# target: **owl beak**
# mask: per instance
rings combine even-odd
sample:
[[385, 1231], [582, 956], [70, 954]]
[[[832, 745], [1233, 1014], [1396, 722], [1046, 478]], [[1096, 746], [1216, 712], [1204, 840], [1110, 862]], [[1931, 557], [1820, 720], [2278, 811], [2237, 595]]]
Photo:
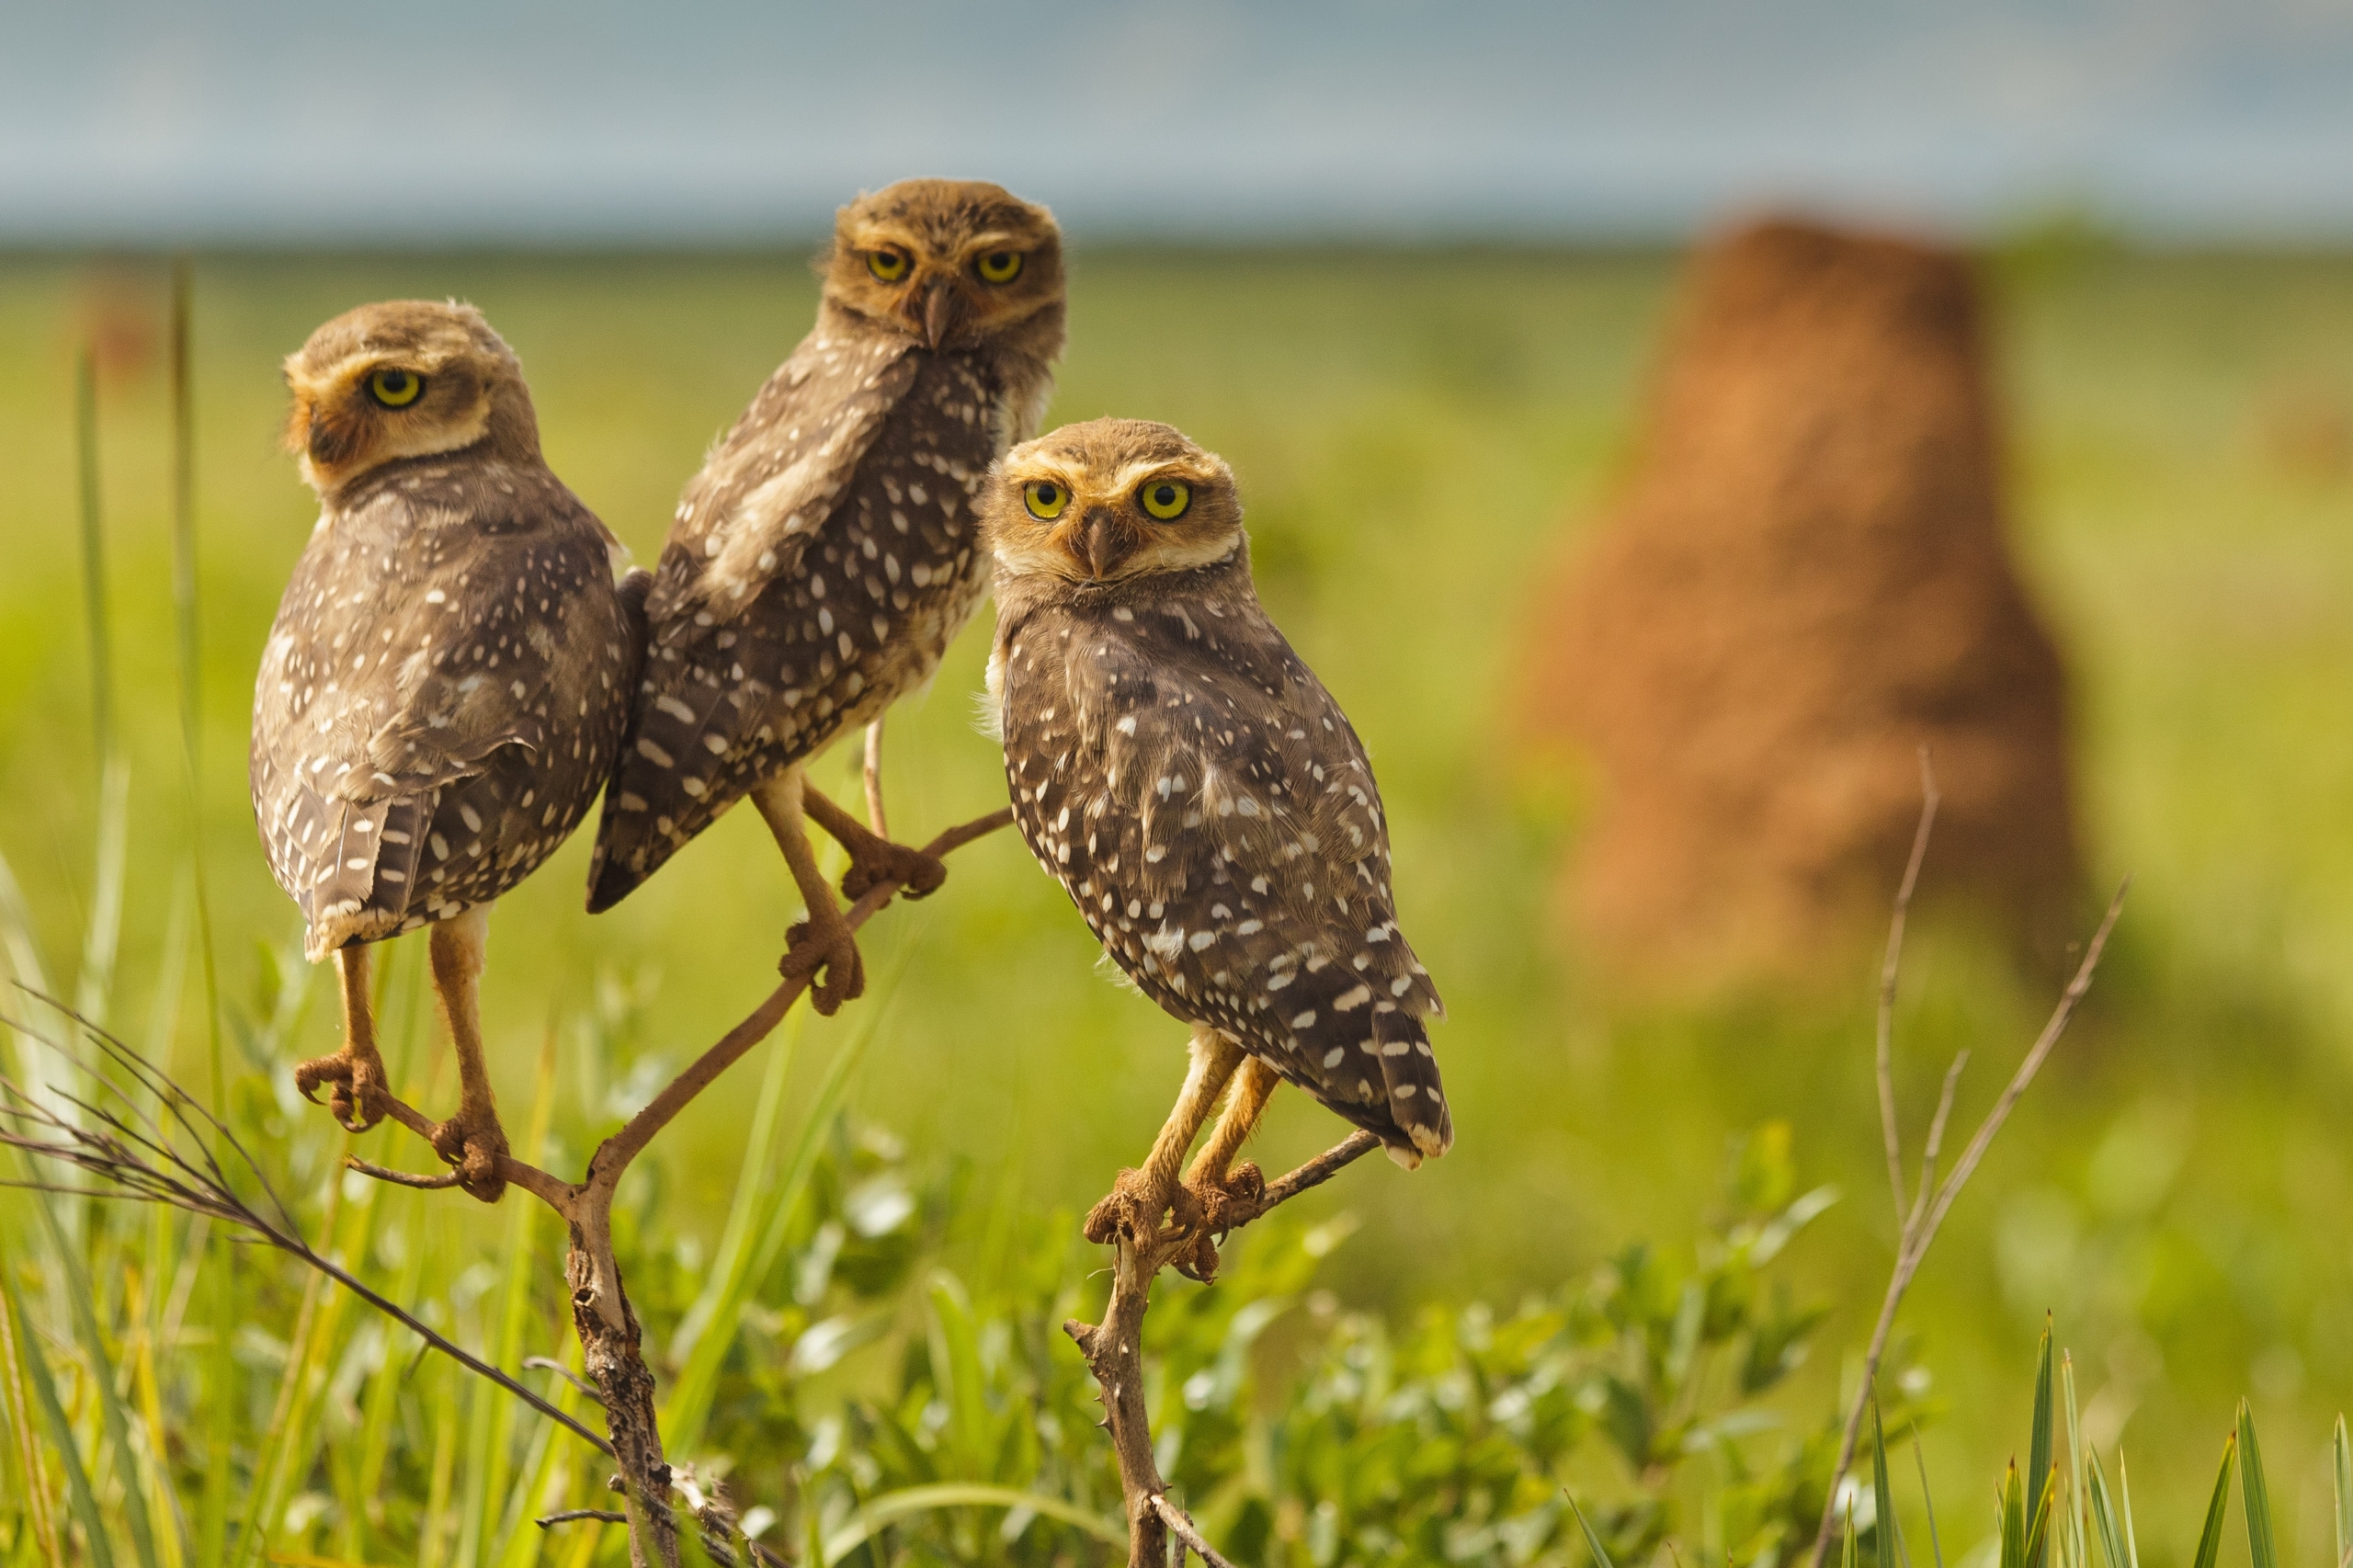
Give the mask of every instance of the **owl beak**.
[[355, 432], [343, 422], [325, 416], [314, 406], [307, 412], [304, 449], [313, 464], [331, 468], [349, 456]]
[[1096, 511], [1087, 517], [1078, 541], [1082, 545], [1084, 560], [1092, 576], [1098, 581], [1108, 579], [1131, 551], [1127, 532], [1108, 511]]
[[962, 313], [962, 299], [953, 282], [946, 278], [938, 278], [928, 286], [924, 298], [923, 323], [927, 347], [936, 351], [950, 337], [961, 324]]

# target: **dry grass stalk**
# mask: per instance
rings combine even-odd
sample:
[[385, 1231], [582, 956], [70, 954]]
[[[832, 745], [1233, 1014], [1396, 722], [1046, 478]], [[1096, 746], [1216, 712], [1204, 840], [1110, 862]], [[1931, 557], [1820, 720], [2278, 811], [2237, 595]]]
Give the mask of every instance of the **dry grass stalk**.
[[1970, 1052], [1960, 1051], [1947, 1070], [1927, 1135], [1915, 1193], [1907, 1203], [1892, 1068], [1893, 1013], [1906, 921], [1940, 799], [1925, 749], [1921, 757], [1924, 801], [1910, 858], [1895, 901], [1882, 968], [1876, 1029], [1875, 1063], [1882, 1132], [1899, 1233], [1897, 1256], [1865, 1355], [1863, 1372], [1847, 1418], [1811, 1560], [1813, 1568], [1824, 1568], [1836, 1532], [1839, 1489], [1852, 1464], [1898, 1309], [1949, 1209], [2060, 1038], [2087, 991], [2131, 882], [2128, 876], [2118, 887], [2072, 978], [2034, 1043], [1940, 1185], [1935, 1176], [1959, 1082]]

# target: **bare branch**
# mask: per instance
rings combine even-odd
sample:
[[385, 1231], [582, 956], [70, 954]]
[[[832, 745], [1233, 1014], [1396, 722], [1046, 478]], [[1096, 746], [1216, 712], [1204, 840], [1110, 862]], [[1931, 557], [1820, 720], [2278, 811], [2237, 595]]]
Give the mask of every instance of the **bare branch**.
[[[1165, 1498], [1166, 1484], [1157, 1468], [1144, 1401], [1141, 1330], [1153, 1279], [1165, 1266], [1190, 1260], [1204, 1242], [1190, 1227], [1173, 1226], [1141, 1242], [1123, 1233], [1116, 1243], [1112, 1289], [1100, 1326], [1070, 1320], [1063, 1325], [1086, 1358], [1099, 1388], [1126, 1506], [1131, 1568], [1158, 1568], [1165, 1562], [1167, 1532], [1175, 1528], [1181, 1542], [1216, 1568], [1231, 1568], [1208, 1546], [1185, 1513]], [[1381, 1144], [1373, 1134], [1360, 1131], [1273, 1183], [1247, 1209], [1236, 1204], [1222, 1216], [1225, 1233], [1240, 1229], [1287, 1200], [1319, 1185]]]
[[581, 1521], [626, 1524], [630, 1516], [620, 1511], [592, 1508], [578, 1508], [561, 1511], [536, 1518], [533, 1522], [543, 1530], [559, 1524]]
[[1927, 749], [1924, 744], [1918, 752], [1922, 789], [1922, 807], [1906, 866], [1893, 904], [1883, 959], [1876, 1021], [1875, 1062], [1882, 1134], [1896, 1216], [1900, 1225], [1905, 1217], [1904, 1186], [1892, 1065], [1893, 1025], [1901, 958], [1909, 915], [1940, 801]]
[[[1953, 1202], [2058, 1040], [2089, 986], [2131, 883], [2129, 876], [2119, 886], [2075, 974], [2035, 1041], [1947, 1177], [1925, 1205], [1915, 1204], [1901, 1233], [1897, 1257], [1866, 1353], [1862, 1377], [1847, 1416], [1824, 1514], [1813, 1551], [1813, 1568], [1824, 1568], [1836, 1526], [1836, 1503], [1838, 1488], [1852, 1465], [1864, 1415], [1875, 1392], [1876, 1380], [1900, 1304]], [[1958, 1058], [1949, 1074], [1930, 1142], [1938, 1142], [1962, 1062]]]

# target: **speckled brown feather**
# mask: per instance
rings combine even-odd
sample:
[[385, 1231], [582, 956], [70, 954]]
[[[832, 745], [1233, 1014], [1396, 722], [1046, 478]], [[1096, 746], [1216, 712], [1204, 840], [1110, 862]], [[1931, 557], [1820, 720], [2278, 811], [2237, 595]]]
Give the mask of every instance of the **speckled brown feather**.
[[1385, 817], [1361, 744], [1336, 704], [1263, 612], [1250, 580], [1245, 543], [1223, 562], [1099, 584], [1001, 571], [994, 678], [1017, 824], [1042, 866], [1063, 886], [1121, 971], [1176, 1018], [1218, 1029], [1335, 1111], [1415, 1158], [1444, 1153], [1453, 1129], [1424, 1020], [1442, 1010], [1438, 992], [1396, 926]]
[[[631, 725], [605, 808], [590, 876], [589, 909], [609, 908], [760, 781], [820, 751], [926, 682], [986, 593], [990, 572], [971, 503], [992, 460], [1035, 425], [1062, 340], [1059, 282], [1051, 301], [1010, 334], [934, 347], [827, 296], [814, 328], [761, 391], [683, 494], [648, 604], [648, 650]], [[962, 186], [910, 182], [938, 189], [858, 210], [953, 230], [986, 216]]]
[[304, 911], [309, 957], [415, 928], [495, 898], [537, 869], [586, 813], [618, 752], [635, 654], [610, 570], [611, 536], [543, 466], [460, 451], [387, 463], [332, 493], [281, 602], [257, 678], [250, 775], [255, 808], [276, 880]]

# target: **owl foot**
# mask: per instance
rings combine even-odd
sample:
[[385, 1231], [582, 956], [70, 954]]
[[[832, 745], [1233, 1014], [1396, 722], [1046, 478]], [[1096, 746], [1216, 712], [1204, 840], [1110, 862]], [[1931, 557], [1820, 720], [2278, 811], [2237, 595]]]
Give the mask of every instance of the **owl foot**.
[[1261, 1211], [1267, 1185], [1259, 1167], [1254, 1162], [1245, 1162], [1232, 1168], [1221, 1182], [1188, 1177], [1180, 1189], [1201, 1214], [1193, 1234], [1191, 1247], [1171, 1260], [1181, 1274], [1203, 1283], [1214, 1282], [1219, 1263], [1217, 1242], [1232, 1230], [1256, 1218]]
[[495, 1203], [503, 1195], [506, 1183], [497, 1173], [498, 1160], [508, 1153], [507, 1140], [494, 1110], [486, 1107], [475, 1113], [461, 1108], [459, 1113], [434, 1128], [429, 1139], [437, 1153], [458, 1173], [458, 1185], [470, 1195], [486, 1203]]
[[[1197, 1229], [1203, 1216], [1199, 1200], [1179, 1183], [1155, 1184], [1147, 1172], [1123, 1168], [1111, 1192], [1092, 1208], [1083, 1226], [1083, 1233], [1091, 1244], [1108, 1244], [1126, 1235], [1140, 1250], [1152, 1251]], [[1170, 1224], [1165, 1230], [1159, 1223], [1162, 1214], [1169, 1215]]]
[[871, 838], [869, 844], [850, 846], [853, 859], [840, 884], [844, 897], [853, 903], [877, 886], [896, 886], [908, 900], [920, 899], [937, 891], [944, 882], [948, 871], [943, 859], [920, 849], [879, 838]]
[[337, 1123], [349, 1132], [359, 1133], [370, 1130], [389, 1113], [390, 1096], [382, 1059], [371, 1043], [348, 1043], [335, 1054], [304, 1062], [295, 1068], [295, 1085], [305, 1098], [318, 1104], [314, 1091], [323, 1084], [333, 1085], [327, 1106]]
[[787, 932], [788, 951], [778, 966], [780, 974], [788, 980], [800, 979], [810, 982], [811, 1004], [821, 1016], [832, 1017], [843, 1004], [861, 996], [865, 983], [862, 959], [853, 932], [838, 912], [828, 904], [822, 915], [813, 908], [811, 919], [794, 924]]

